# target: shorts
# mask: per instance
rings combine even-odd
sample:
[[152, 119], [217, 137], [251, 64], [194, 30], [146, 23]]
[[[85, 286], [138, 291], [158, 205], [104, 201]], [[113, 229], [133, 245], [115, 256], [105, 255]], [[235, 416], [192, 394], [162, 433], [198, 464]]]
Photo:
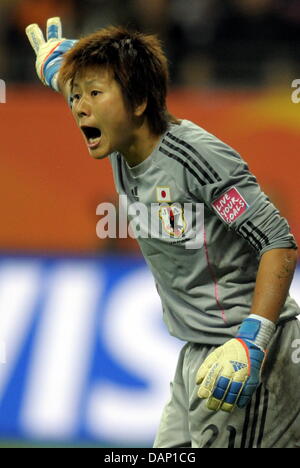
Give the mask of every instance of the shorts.
[[159, 428], [153, 448], [170, 448], [181, 447], [204, 448], [293, 448], [300, 447], [300, 322], [295, 318], [283, 323], [278, 326], [269, 346], [266, 360], [263, 369], [261, 383], [248, 406], [242, 409], [236, 408], [230, 413], [220, 411], [214, 412], [206, 408], [207, 400], [199, 399], [197, 395], [198, 387], [195, 383], [197, 371], [209, 353], [217, 347], [189, 343], [184, 346], [180, 354], [174, 380], [171, 385], [171, 399], [164, 409]]

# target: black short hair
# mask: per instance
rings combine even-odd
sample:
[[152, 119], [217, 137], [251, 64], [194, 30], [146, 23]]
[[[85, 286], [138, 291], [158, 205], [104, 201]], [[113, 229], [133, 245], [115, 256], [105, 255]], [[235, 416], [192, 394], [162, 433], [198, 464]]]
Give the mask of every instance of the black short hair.
[[150, 129], [155, 134], [161, 134], [166, 131], [171, 117], [167, 110], [166, 101], [169, 76], [168, 62], [158, 38], [154, 35], [148, 35], [135, 31], [133, 32], [121, 26], [116, 27], [110, 26], [80, 39], [65, 55], [59, 78], [64, 84], [74, 81], [76, 75], [82, 73], [87, 67], [107, 66], [113, 71], [114, 77], [121, 87], [122, 93], [129, 109], [133, 110], [142, 103], [147, 102], [147, 106], [144, 114], [147, 118]]

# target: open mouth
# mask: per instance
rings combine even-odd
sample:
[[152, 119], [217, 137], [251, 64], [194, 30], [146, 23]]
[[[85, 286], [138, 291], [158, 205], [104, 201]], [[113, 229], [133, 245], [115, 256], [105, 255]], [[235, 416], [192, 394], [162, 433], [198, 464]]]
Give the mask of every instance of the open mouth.
[[101, 132], [99, 128], [86, 126], [82, 126], [81, 129], [84, 134], [87, 141], [87, 144], [90, 149], [94, 149], [97, 148], [100, 142], [101, 136]]

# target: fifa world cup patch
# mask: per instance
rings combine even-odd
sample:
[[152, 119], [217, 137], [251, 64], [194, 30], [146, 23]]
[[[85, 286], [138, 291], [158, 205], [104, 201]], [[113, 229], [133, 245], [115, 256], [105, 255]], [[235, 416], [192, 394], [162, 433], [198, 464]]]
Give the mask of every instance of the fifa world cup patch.
[[235, 187], [233, 187], [226, 192], [212, 203], [212, 206], [217, 213], [225, 222], [229, 224], [233, 223], [237, 219], [247, 210], [249, 206], [246, 201]]

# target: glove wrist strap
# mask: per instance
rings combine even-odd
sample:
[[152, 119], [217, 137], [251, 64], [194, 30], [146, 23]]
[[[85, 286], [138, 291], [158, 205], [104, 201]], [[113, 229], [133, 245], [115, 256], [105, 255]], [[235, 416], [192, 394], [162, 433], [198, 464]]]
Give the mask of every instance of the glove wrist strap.
[[241, 326], [237, 333], [236, 338], [246, 339], [251, 341], [257, 346], [265, 351], [276, 329], [276, 325], [271, 321], [263, 317], [259, 316], [255, 314], [250, 314], [248, 318], [243, 321]]

